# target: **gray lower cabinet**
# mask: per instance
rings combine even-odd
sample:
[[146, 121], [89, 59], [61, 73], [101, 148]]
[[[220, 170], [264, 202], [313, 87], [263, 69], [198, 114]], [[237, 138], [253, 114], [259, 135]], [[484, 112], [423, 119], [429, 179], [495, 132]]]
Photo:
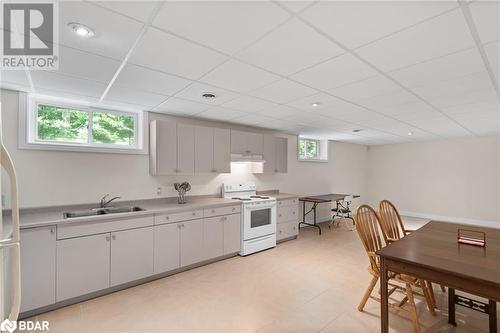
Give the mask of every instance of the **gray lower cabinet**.
[[204, 236], [204, 251], [205, 259], [209, 259], [218, 257], [224, 255], [224, 219], [228, 219], [224, 216], [219, 216], [215, 217], [206, 218], [203, 220]]
[[180, 260], [181, 266], [187, 266], [204, 260], [203, 245], [203, 224], [201, 220], [191, 220], [191, 221], [180, 222]]
[[114, 286], [147, 277], [153, 275], [153, 237], [154, 239], [153, 227], [145, 227], [136, 229], [121, 231], [111, 233], [111, 266], [110, 285]]
[[157, 274], [180, 268], [180, 229], [181, 223], [169, 223], [171, 224], [166, 224], [154, 226], [154, 273]]
[[56, 293], [56, 237], [55, 226], [44, 227], [25, 229], [21, 231], [21, 289], [21, 312], [28, 311], [55, 303]]
[[224, 225], [224, 242], [223, 251], [224, 255], [240, 252], [241, 242], [241, 214], [233, 214], [225, 216]]
[[56, 301], [60, 301], [78, 296], [83, 295], [109, 287], [110, 277], [110, 252], [111, 248], [110, 233], [102, 234], [67, 239], [57, 241], [57, 274]]

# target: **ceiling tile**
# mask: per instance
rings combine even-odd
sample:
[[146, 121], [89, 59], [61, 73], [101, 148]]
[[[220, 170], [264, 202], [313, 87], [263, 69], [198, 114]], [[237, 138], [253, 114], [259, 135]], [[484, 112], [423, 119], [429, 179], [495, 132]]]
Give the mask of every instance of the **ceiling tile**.
[[437, 58], [417, 64], [389, 73], [389, 75], [407, 87], [412, 87], [434, 82], [445, 80], [449, 80], [457, 77], [478, 72], [484, 70], [484, 65], [476, 46], [467, 50], [459, 52], [446, 56]]
[[224, 107], [241, 111], [252, 113], [265, 109], [269, 109], [278, 105], [258, 98], [246, 96], [242, 96], [223, 104], [223, 108]]
[[104, 101], [118, 101], [126, 103], [137, 104], [152, 107], [156, 106], [166, 100], [169, 97], [165, 95], [151, 93], [134, 89], [125, 88], [117, 85], [113, 85], [105, 97]]
[[476, 103], [471, 103], [454, 106], [442, 109], [443, 112], [447, 114], [452, 116], [468, 114], [473, 114], [492, 111], [500, 112], [500, 100], [495, 99]]
[[347, 104], [337, 106], [333, 106], [321, 111], [321, 114], [337, 119], [349, 122], [355, 122], [374, 119], [380, 117], [380, 114], [375, 112], [346, 103]]
[[295, 80], [316, 88], [325, 90], [337, 87], [346, 84], [361, 80], [378, 74], [375, 70], [352, 55], [348, 54], [344, 54], [290, 76]]
[[206, 104], [198, 103], [194, 102], [173, 97], [171, 97], [163, 103], [154, 109], [153, 112], [157, 112], [182, 116], [188, 116], [202, 112], [211, 107]]
[[469, 5], [475, 25], [478, 31], [480, 39], [484, 43], [494, 40], [500, 39], [500, 2], [496, 1], [477, 1]]
[[201, 81], [210, 84], [235, 91], [242, 92], [247, 92], [261, 87], [280, 79], [280, 77], [250, 65], [234, 60], [229, 60], [209, 73], [201, 79]]
[[315, 0], [309, 0], [307, 1], [279, 1], [280, 4], [284, 6], [289, 10], [295, 13], [297, 13], [303, 10], [308, 6], [312, 4]]
[[116, 71], [120, 65], [120, 61], [105, 57], [92, 54], [63, 46], [59, 46], [59, 65], [58, 72], [65, 74], [71, 75], [86, 79], [107, 83], [112, 79]]
[[381, 69], [387, 71], [397, 69], [434, 58], [446, 55], [461, 50], [469, 48], [475, 45], [461, 10], [455, 10], [451, 12], [437, 17], [358, 49], [357, 53]]
[[[143, 24], [87, 2], [79, 1], [61, 1], [59, 4], [59, 38], [61, 44], [89, 52], [111, 57], [119, 60], [123, 59], [138, 36]], [[92, 38], [82, 38], [73, 33], [67, 24], [71, 22], [76, 22], [87, 25], [94, 30], [95, 34]]]
[[382, 113], [390, 116], [400, 120], [409, 120], [428, 119], [434, 116], [441, 117], [442, 115], [441, 113], [422, 101], [413, 102], [395, 105], [385, 107], [379, 110]]
[[477, 135], [500, 135], [500, 113], [489, 117], [478, 117], [474, 115], [463, 116], [456, 118], [458, 122], [472, 132]]
[[249, 114], [239, 117], [235, 118], [230, 121], [232, 122], [251, 126], [270, 121], [274, 120], [275, 119], [266, 116], [254, 114]]
[[130, 60], [130, 62], [184, 77], [192, 79], [197, 79], [224, 61], [226, 57], [216, 52], [179, 38], [151, 27], [142, 38]]
[[158, 1], [146, 1], [142, 0], [140, 1], [95, 1], [96, 4], [122, 14], [143, 22], [147, 21], [158, 3]]
[[[223, 104], [240, 96], [236, 93], [228, 91], [224, 89], [216, 87], [206, 84], [195, 82], [177, 94], [175, 96], [181, 98], [201, 103], [213, 105], [219, 105]], [[211, 93], [217, 96], [214, 98], [208, 99], [201, 96], [206, 93]]]
[[380, 111], [387, 107], [399, 105], [409, 103], [415, 103], [420, 101], [416, 96], [401, 88], [398, 88], [397, 90], [384, 94], [364, 99], [358, 100], [356, 102], [361, 105], [374, 110]]
[[413, 91], [425, 99], [431, 101], [442, 98], [459, 94], [466, 95], [471, 92], [485, 89], [492, 88], [491, 81], [486, 71], [481, 71], [481, 72], [456, 78], [452, 80], [447, 80], [436, 83], [412, 88]]
[[[344, 103], [343, 101], [330, 95], [323, 93], [319, 93], [288, 103], [288, 105], [304, 110], [317, 112], [319, 110], [323, 110], [329, 106]], [[314, 107], [313, 104], [318, 104]]]
[[440, 108], [445, 108], [471, 103], [477, 103], [485, 101], [498, 100], [495, 90], [493, 88], [484, 89], [471, 91], [465, 94], [463, 93], [443, 96], [432, 101], [433, 104]]
[[357, 47], [392, 33], [450, 9], [458, 6], [457, 2], [447, 1], [326, 1], [317, 4], [300, 15], [349, 48]]
[[278, 103], [286, 103], [312, 94], [317, 93], [317, 91], [298, 83], [296, 83], [287, 79], [284, 79], [258, 89], [252, 92], [251, 94], [264, 99]]
[[85, 80], [52, 72], [36, 70], [37, 71], [30, 71], [36, 91], [39, 88], [45, 89], [57, 92], [74, 94], [92, 97], [100, 97], [106, 88], [105, 84], [94, 81]]
[[165, 3], [152, 24], [161, 28], [226, 53], [232, 54], [253, 42], [289, 17], [288, 13], [271, 2], [257, 1], [241, 1], [237, 2], [229, 1], [170, 1]]
[[195, 115], [197, 116], [196, 117], [213, 120], [224, 121], [230, 121], [235, 118], [245, 115], [245, 113], [240, 111], [222, 108], [223, 107], [214, 107], [208, 110]]
[[272, 118], [281, 119], [286, 119], [290, 116], [300, 112], [300, 111], [294, 108], [289, 107], [285, 105], [279, 105], [272, 107], [263, 109], [256, 112], [256, 113], [268, 116]]
[[344, 51], [311, 28], [297, 19], [292, 19], [248, 48], [237, 54], [236, 57], [248, 62], [264, 68], [270, 71], [283, 75], [288, 75], [342, 53]]
[[456, 122], [448, 118], [443, 116], [444, 117], [436, 117], [431, 120], [428, 119], [411, 121], [409, 123], [423, 130], [428, 131], [436, 135], [443, 137], [450, 138], [462, 136], [463, 137], [471, 136], [471, 133], [465, 129], [460, 125]]
[[497, 42], [492, 42], [484, 45], [484, 48], [491, 66], [495, 67], [496, 69], [500, 68], [500, 41], [495, 41]]
[[159, 72], [135, 65], [127, 64], [121, 71], [114, 84], [128, 88], [146, 91], [164, 95], [172, 95], [189, 85], [192, 81], [175, 76]]
[[380, 75], [375, 77], [370, 78], [347, 85], [329, 90], [333, 95], [341, 97], [350, 100], [357, 100], [371, 97], [399, 90], [401, 88], [392, 81], [383, 76]]
[[276, 120], [267, 121], [267, 122], [260, 124], [260, 127], [278, 130], [285, 131], [286, 131], [293, 126], [293, 124], [285, 120], [280, 120], [276, 119]]
[[36, 96], [47, 96], [57, 98], [61, 98], [77, 102], [85, 103], [89, 103], [99, 105], [99, 97], [95, 96], [94, 97], [76, 93], [64, 92], [60, 90], [54, 90], [42, 88], [36, 88]]

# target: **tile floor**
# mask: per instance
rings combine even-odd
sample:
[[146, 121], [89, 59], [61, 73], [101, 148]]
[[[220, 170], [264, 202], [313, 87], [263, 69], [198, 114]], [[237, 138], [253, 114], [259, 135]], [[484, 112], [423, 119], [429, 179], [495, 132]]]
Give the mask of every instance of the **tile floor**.
[[[379, 304], [369, 299], [364, 313], [358, 312], [356, 307], [370, 279], [367, 269], [368, 261], [356, 232], [350, 232], [343, 223], [340, 228], [330, 230], [323, 224], [324, 234], [320, 237], [313, 229], [303, 229], [298, 239], [280, 244], [276, 248], [246, 257], [235, 257], [132, 288], [40, 315], [32, 319], [49, 320], [51, 332], [256, 332], [262, 333], [295, 332], [299, 333], [316, 332], [326, 333], [335, 332], [379, 332]], [[423, 301], [418, 299], [418, 308], [423, 332], [487, 332], [487, 317], [466, 309], [457, 309], [458, 329], [447, 325], [445, 294], [435, 288], [439, 311], [437, 317], [432, 317], [428, 312]], [[391, 332], [413, 332], [411, 322], [402, 314], [390, 313]], [[413, 219], [407, 221], [416, 227], [422, 224], [421, 220]]]

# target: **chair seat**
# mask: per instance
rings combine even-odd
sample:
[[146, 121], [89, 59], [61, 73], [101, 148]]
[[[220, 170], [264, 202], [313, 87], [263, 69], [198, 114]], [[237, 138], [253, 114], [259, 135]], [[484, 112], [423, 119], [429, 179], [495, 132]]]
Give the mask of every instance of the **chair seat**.
[[345, 214], [350, 213], [352, 212], [348, 209], [342, 208], [332, 208], [331, 211], [335, 212], [339, 212]]

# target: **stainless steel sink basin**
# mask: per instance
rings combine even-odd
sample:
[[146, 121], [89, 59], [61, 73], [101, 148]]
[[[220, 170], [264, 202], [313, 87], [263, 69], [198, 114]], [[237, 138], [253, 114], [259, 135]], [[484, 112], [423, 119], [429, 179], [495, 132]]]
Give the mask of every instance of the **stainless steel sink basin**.
[[103, 215], [121, 213], [141, 211], [146, 210], [137, 206], [114, 206], [116, 207], [95, 208], [86, 210], [74, 211], [64, 212], [63, 215], [64, 219], [70, 218], [85, 217], [90, 216]]

